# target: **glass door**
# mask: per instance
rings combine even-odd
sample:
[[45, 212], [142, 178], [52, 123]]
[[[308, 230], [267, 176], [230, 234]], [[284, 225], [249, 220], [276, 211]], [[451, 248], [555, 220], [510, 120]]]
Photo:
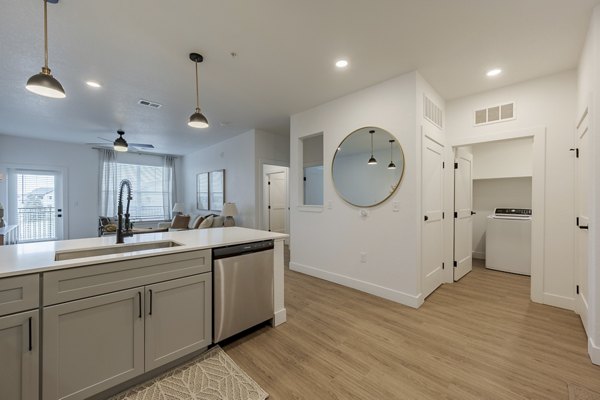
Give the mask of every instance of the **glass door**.
[[62, 173], [55, 171], [21, 170], [17, 168], [10, 176], [9, 191], [11, 203], [16, 211], [16, 222], [19, 226], [19, 242], [33, 242], [38, 241], [61, 240], [63, 236], [62, 181]]

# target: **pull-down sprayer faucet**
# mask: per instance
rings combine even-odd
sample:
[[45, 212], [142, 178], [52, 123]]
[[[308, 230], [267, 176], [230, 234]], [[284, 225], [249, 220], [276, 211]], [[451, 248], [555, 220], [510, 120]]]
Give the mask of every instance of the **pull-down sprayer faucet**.
[[[120, 244], [124, 243], [124, 237], [128, 237], [133, 235], [130, 229], [130, 216], [129, 212], [130, 202], [132, 198], [131, 191], [131, 182], [127, 179], [125, 179], [120, 182], [118, 202], [118, 225], [116, 235], [117, 239], [116, 243]], [[123, 190], [126, 185], [127, 189], [127, 201], [125, 217], [125, 226], [123, 226]]]

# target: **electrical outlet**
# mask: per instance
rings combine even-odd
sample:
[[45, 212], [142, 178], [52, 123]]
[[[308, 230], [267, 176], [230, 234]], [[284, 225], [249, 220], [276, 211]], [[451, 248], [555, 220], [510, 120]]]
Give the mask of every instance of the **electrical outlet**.
[[360, 256], [361, 263], [366, 263], [367, 261], [367, 254], [366, 252], [362, 252], [361, 251]]
[[399, 202], [395, 201], [392, 204], [393, 208], [393, 212], [399, 212]]

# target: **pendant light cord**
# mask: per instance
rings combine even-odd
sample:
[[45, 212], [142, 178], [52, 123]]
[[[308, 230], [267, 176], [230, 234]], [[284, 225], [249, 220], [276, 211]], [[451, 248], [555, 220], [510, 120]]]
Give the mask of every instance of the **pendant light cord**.
[[373, 133], [371, 133], [371, 156], [373, 159]]
[[198, 74], [198, 62], [195, 62], [196, 78], [196, 93], [197, 107], [196, 107], [199, 111], [199, 91]]
[[393, 162], [393, 152], [392, 148], [393, 144], [393, 141], [390, 141], [390, 162]]
[[45, 57], [45, 66], [44, 64], [45, 69], [48, 69], [48, 40], [47, 19], [47, 0], [44, 0], [44, 37]]

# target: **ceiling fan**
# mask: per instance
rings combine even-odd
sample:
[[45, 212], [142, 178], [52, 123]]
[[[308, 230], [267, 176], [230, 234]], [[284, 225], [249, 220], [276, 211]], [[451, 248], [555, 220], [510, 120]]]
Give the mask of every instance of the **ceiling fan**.
[[[117, 133], [120, 136], [114, 141], [100, 137], [97, 138], [113, 144], [113, 148], [115, 151], [126, 152], [130, 147], [132, 150], [145, 149], [154, 149], [154, 146], [152, 144], [136, 143], [128, 143], [122, 136], [126, 133], [122, 130], [118, 130]], [[109, 147], [109, 143], [85, 143], [88, 145], [96, 146]]]

